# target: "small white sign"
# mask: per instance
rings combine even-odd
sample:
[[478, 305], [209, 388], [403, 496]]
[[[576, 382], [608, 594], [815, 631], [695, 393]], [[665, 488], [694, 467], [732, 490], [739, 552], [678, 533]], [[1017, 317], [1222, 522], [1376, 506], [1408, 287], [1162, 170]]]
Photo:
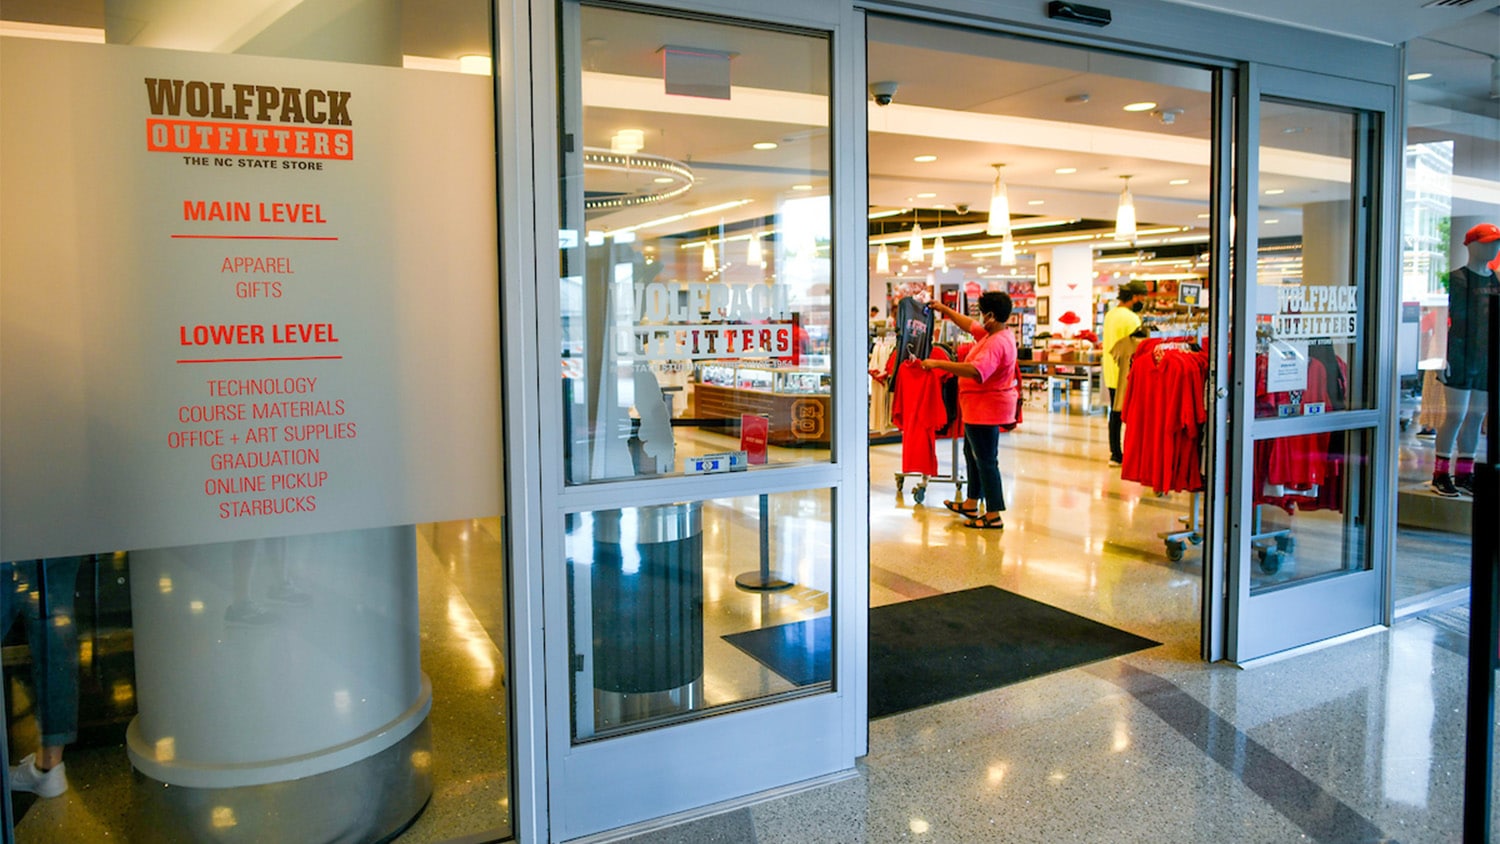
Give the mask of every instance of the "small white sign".
[[683, 473], [688, 474], [700, 474], [737, 471], [742, 471], [748, 468], [749, 462], [747, 451], [742, 450], [687, 457], [683, 459]]
[[1271, 393], [1305, 390], [1308, 382], [1307, 343], [1278, 341], [1270, 344], [1267, 352], [1268, 360], [1266, 392]]

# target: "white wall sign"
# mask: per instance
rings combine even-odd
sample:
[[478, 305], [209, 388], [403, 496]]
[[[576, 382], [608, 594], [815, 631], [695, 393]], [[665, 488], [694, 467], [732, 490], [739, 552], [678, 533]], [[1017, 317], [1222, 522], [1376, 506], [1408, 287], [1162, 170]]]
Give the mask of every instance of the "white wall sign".
[[0, 54], [0, 202], [6, 239], [0, 282], [0, 460], [0, 556], [9, 559], [190, 544], [398, 524], [499, 513], [498, 321], [491, 90], [488, 78], [343, 64], [5, 38]]

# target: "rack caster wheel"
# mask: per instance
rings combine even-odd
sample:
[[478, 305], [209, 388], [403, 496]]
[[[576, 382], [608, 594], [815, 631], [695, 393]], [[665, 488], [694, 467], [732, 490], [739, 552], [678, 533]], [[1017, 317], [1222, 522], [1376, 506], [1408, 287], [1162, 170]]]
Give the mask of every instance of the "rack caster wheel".
[[1174, 540], [1168, 540], [1165, 544], [1166, 554], [1169, 561], [1176, 562], [1181, 561], [1184, 557], [1185, 547], [1182, 542]]
[[1278, 550], [1284, 553], [1289, 553], [1295, 548], [1296, 542], [1295, 537], [1288, 535], [1284, 535], [1275, 537], [1276, 546]]
[[918, 504], [922, 504], [925, 498], [926, 488], [925, 486], [919, 486], [914, 488], [912, 495], [914, 502]]
[[1278, 572], [1281, 567], [1283, 554], [1277, 549], [1273, 548], [1266, 548], [1261, 551], [1260, 555], [1261, 559], [1259, 564], [1262, 571], [1267, 574], [1274, 574]]

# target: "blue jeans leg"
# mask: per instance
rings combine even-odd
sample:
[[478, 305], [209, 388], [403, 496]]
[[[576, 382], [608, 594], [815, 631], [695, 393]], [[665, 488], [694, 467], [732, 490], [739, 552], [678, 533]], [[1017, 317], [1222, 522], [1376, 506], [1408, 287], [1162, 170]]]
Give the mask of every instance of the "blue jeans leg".
[[32, 659], [32, 672], [39, 732], [43, 747], [59, 746], [71, 743], [77, 739], [79, 680], [77, 625], [74, 612], [76, 583], [82, 557], [63, 557], [6, 563], [4, 579], [0, 584], [0, 602], [3, 606], [4, 633], [19, 614], [25, 616]]
[[998, 466], [998, 453], [999, 429], [998, 425], [965, 425], [965, 457], [969, 475], [969, 497], [981, 500], [984, 506], [981, 512], [1002, 511], [1006, 510], [1001, 476]]

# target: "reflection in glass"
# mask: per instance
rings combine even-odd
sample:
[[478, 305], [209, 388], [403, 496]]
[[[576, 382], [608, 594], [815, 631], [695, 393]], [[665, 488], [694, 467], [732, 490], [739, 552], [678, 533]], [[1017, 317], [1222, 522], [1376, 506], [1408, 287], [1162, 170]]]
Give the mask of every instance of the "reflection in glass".
[[1256, 566], [1252, 569], [1251, 592], [1292, 582], [1341, 573], [1366, 570], [1369, 566], [1370, 448], [1372, 430], [1364, 429], [1261, 439], [1254, 442], [1252, 546]]
[[[562, 90], [575, 101], [577, 145], [564, 153], [563, 224], [559, 270], [567, 479], [571, 483], [677, 473], [687, 457], [748, 448], [755, 463], [827, 458], [825, 450], [783, 451], [781, 447], [827, 447], [830, 432], [828, 367], [831, 212], [829, 192], [828, 43], [825, 39], [583, 6], [578, 12], [583, 56], [578, 77], [566, 62]], [[742, 446], [742, 417], [764, 417], [767, 431]]]
[[[588, 512], [570, 516], [567, 541], [574, 654], [574, 736], [580, 741], [652, 724], [681, 720], [774, 695], [829, 688], [831, 677], [831, 493], [826, 489]], [[778, 581], [775, 591], [744, 588], [750, 584]]]
[[[1432, 68], [1442, 63], [1444, 72], [1420, 79], [1411, 77], [1405, 86], [1407, 126], [1402, 224], [1401, 317], [1397, 333], [1397, 374], [1400, 386], [1399, 481], [1394, 585], [1396, 604], [1420, 605], [1437, 594], [1469, 586], [1470, 576], [1472, 497], [1439, 495], [1441, 458], [1450, 457], [1448, 480], [1458, 487], [1461, 454], [1444, 451], [1439, 431], [1456, 416], [1445, 382], [1450, 371], [1451, 273], [1469, 261], [1469, 250], [1463, 242], [1474, 225], [1500, 222], [1500, 121], [1495, 121], [1490, 85], [1494, 65], [1491, 54], [1454, 47], [1494, 43], [1498, 20], [1489, 12], [1479, 12], [1460, 22], [1408, 43], [1408, 64], [1413, 68]], [[1482, 437], [1473, 459], [1488, 461]]]
[[1359, 169], [1363, 165], [1360, 138], [1366, 119], [1361, 114], [1265, 100], [1261, 109], [1260, 184], [1256, 289], [1257, 369], [1256, 418], [1282, 418], [1372, 407], [1374, 396], [1365, 384], [1362, 347], [1357, 338], [1365, 331], [1366, 282], [1364, 266], [1352, 247], [1359, 232], [1368, 231], [1369, 213], [1360, 200], [1369, 192]]

